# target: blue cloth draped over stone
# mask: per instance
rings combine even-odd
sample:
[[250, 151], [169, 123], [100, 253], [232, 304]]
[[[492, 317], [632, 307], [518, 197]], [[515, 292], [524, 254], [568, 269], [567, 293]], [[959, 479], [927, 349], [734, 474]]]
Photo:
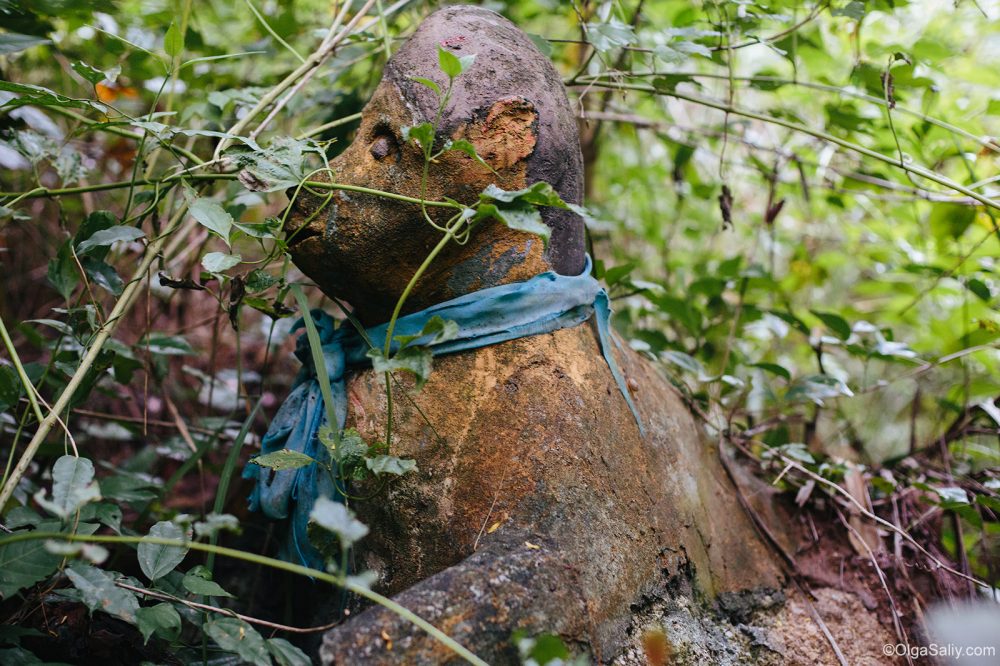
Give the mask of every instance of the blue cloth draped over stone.
[[[431, 346], [433, 355], [448, 354], [579, 325], [595, 315], [602, 353], [622, 394], [642, 432], [642, 424], [623, 377], [613, 356], [608, 294], [590, 274], [590, 258], [582, 275], [566, 276], [547, 271], [526, 281], [482, 289], [397, 319], [393, 335], [417, 335], [434, 315], [458, 324], [458, 336]], [[323, 569], [323, 557], [310, 543], [306, 532], [310, 513], [318, 496], [342, 500], [342, 489], [314, 463], [294, 470], [272, 471], [249, 463], [243, 475], [258, 482], [250, 497], [250, 510], [262, 511], [268, 518], [290, 522], [279, 556], [288, 561], [298, 561], [315, 569]], [[263, 454], [288, 448], [327, 463], [330, 457], [316, 435], [326, 419], [320, 387], [315, 373], [307, 334], [299, 337], [295, 354], [303, 365], [289, 395], [274, 418], [262, 442]], [[319, 309], [311, 313], [318, 330], [339, 428], [343, 429], [347, 415], [347, 399], [344, 379], [347, 369], [369, 365], [369, 343], [351, 326], [336, 327], [334, 319]], [[384, 346], [387, 323], [365, 330], [373, 345]], [[303, 328], [302, 319], [291, 330]]]

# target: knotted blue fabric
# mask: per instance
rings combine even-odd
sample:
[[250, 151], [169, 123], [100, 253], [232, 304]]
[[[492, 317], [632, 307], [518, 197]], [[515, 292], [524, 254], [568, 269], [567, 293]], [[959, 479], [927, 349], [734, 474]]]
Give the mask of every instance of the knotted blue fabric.
[[[591, 263], [588, 256], [585, 272], [575, 277], [546, 272], [525, 281], [488, 288], [453, 299], [397, 319], [393, 336], [418, 335], [433, 316], [457, 323], [458, 336], [430, 346], [433, 355], [445, 355], [580, 325], [595, 315], [602, 353], [620, 390], [641, 431], [643, 426], [610, 346], [617, 343], [610, 334], [610, 307], [607, 293], [590, 274]], [[343, 490], [315, 464], [293, 470], [271, 471], [250, 463], [244, 472], [244, 478], [256, 479], [257, 484], [250, 497], [250, 510], [263, 512], [269, 519], [289, 521], [287, 536], [279, 552], [286, 561], [298, 561], [313, 568], [323, 569], [323, 556], [310, 544], [307, 534], [308, 518], [317, 498], [323, 496], [336, 500], [343, 499]], [[304, 366], [293, 384], [292, 391], [277, 413], [261, 443], [264, 454], [283, 449], [301, 452], [327, 464], [329, 456], [316, 435], [326, 419], [320, 385], [314, 369], [307, 334], [299, 337], [295, 354]], [[318, 309], [311, 313], [317, 327], [339, 428], [343, 430], [347, 415], [345, 371], [371, 364], [367, 354], [372, 345], [384, 346], [388, 324], [368, 328], [364, 337], [351, 326], [336, 327], [335, 320]], [[303, 328], [302, 319], [291, 330]], [[417, 340], [413, 344], [432, 342]]]

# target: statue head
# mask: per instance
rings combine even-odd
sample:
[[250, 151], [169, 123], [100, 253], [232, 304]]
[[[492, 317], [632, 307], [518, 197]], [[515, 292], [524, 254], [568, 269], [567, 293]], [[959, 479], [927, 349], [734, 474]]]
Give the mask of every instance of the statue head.
[[[365, 108], [354, 141], [330, 163], [334, 181], [429, 200], [451, 199], [472, 204], [489, 184], [512, 191], [539, 181], [549, 182], [567, 203], [582, 203], [583, 169], [576, 124], [561, 81], [552, 64], [516, 26], [494, 12], [473, 6], [454, 6], [432, 13], [389, 61], [379, 85]], [[418, 205], [369, 194], [338, 190], [320, 211], [323, 198], [303, 193], [295, 200], [286, 228], [292, 261], [326, 293], [348, 301], [367, 325], [385, 321], [407, 283], [442, 235], [424, 217]], [[514, 230], [493, 219], [478, 225], [464, 245], [452, 243], [437, 257], [408, 300], [404, 311], [412, 311], [482, 288], [526, 279], [545, 270], [575, 275], [584, 269], [583, 221], [568, 209], [542, 208], [542, 218], [552, 231], [548, 249], [537, 236]], [[469, 140], [490, 169], [458, 150], [449, 151], [430, 164], [423, 186], [424, 155], [419, 145], [403, 139], [403, 128], [435, 120], [440, 102], [435, 92], [412, 77], [425, 77], [445, 90], [449, 79], [438, 67], [438, 46], [460, 57], [475, 54], [474, 64], [454, 80], [452, 94], [437, 123], [436, 146], [452, 138]], [[431, 219], [440, 225], [455, 211], [427, 208]]]

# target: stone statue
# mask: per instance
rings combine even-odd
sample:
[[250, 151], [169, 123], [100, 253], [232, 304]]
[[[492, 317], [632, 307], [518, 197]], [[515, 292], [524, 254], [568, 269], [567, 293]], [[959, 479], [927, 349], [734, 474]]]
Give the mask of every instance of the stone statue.
[[[372, 531], [356, 548], [354, 568], [378, 571], [377, 589], [405, 605], [491, 663], [517, 663], [513, 632], [559, 634], [571, 649], [588, 653], [598, 663], [642, 663], [643, 637], [656, 636], [675, 663], [774, 663], [834, 661], [827, 641], [739, 502], [713, 442], [707, 444], [677, 392], [652, 364], [622, 344], [615, 352], [646, 430], [642, 435], [599, 350], [593, 321], [584, 325], [437, 358], [431, 379], [419, 394], [395, 387], [392, 454], [416, 459], [419, 467], [373, 499], [350, 504]], [[402, 139], [401, 128], [434, 119], [438, 100], [414, 75], [447, 82], [437, 67], [439, 44], [458, 56], [477, 55], [470, 70], [458, 78], [438, 128], [438, 140], [466, 138], [493, 170], [454, 150], [430, 167], [426, 199], [450, 198], [471, 203], [489, 183], [511, 191], [541, 180], [550, 183], [566, 202], [582, 203], [583, 169], [575, 119], [558, 74], [527, 36], [505, 18], [479, 7], [455, 6], [433, 13], [391, 60], [363, 115], [355, 140], [330, 164], [338, 182], [419, 197], [424, 159], [419, 147]], [[424, 220], [418, 205], [339, 190], [318, 216], [319, 197], [300, 196], [287, 225], [293, 261], [325, 292], [349, 302], [365, 326], [387, 321], [401, 291], [441, 235]], [[477, 229], [465, 245], [452, 244], [438, 257], [406, 303], [408, 312], [487, 287], [521, 281], [548, 270], [575, 276], [585, 267], [583, 220], [570, 211], [546, 207], [542, 216], [553, 232], [547, 250], [538, 238], [492, 222]], [[324, 663], [433, 664], [458, 660], [447, 648], [387, 610], [372, 606], [326, 634], [320, 653]], [[368, 369], [348, 378], [349, 423], [369, 441], [385, 437], [386, 399], [383, 376]], [[850, 629], [852, 654], [877, 656], [888, 634], [851, 594], [833, 590], [835, 598], [810, 602], [836, 609], [838, 619], [828, 622], [833, 634]]]

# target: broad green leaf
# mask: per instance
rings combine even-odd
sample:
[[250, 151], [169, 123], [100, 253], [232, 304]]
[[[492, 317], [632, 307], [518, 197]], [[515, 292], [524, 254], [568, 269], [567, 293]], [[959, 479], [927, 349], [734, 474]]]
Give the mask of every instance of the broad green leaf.
[[94, 466], [90, 460], [65, 454], [57, 460], [53, 467], [53, 488], [51, 501], [45, 500], [43, 491], [34, 497], [43, 507], [61, 518], [68, 518], [82, 505], [101, 498], [100, 490], [94, 479]]
[[962, 236], [975, 219], [976, 208], [957, 204], [939, 203], [932, 206], [929, 222], [931, 232], [937, 240], [956, 239]]
[[815, 310], [810, 310], [811, 313], [818, 318], [832, 331], [841, 339], [845, 340], [850, 337], [852, 330], [850, 325], [845, 319], [834, 313], [826, 312], [822, 312]]
[[228, 247], [230, 234], [233, 224], [233, 218], [220, 204], [213, 200], [188, 194], [189, 212], [194, 219], [224, 241]]
[[235, 653], [245, 662], [260, 666], [270, 666], [272, 662], [264, 640], [258, 632], [250, 625], [242, 620], [235, 618], [223, 617], [209, 621], [203, 625], [203, 631], [210, 638], [224, 651]]
[[459, 332], [458, 324], [451, 320], [445, 320], [438, 315], [434, 315], [424, 325], [420, 332], [412, 335], [397, 335], [393, 338], [403, 347], [417, 341], [421, 344], [431, 346], [456, 338]]
[[865, 3], [859, 0], [853, 0], [840, 7], [831, 8], [831, 14], [834, 16], [842, 16], [857, 20], [862, 19], [866, 13]]
[[812, 375], [803, 377], [794, 381], [785, 394], [785, 400], [789, 402], [795, 402], [810, 401], [822, 406], [822, 400], [844, 396], [849, 397], [855, 395], [842, 381], [828, 375]]
[[169, 56], [173, 57], [178, 55], [183, 51], [184, 47], [185, 37], [177, 23], [173, 22], [169, 27], [164, 37], [164, 50]]
[[[42, 539], [22, 541], [0, 545], [0, 597], [8, 599], [18, 591], [31, 586], [47, 578], [57, 570], [63, 558], [48, 551]], [[57, 530], [61, 527], [57, 522], [39, 523], [38, 529], [46, 528]]]
[[196, 352], [182, 336], [172, 336], [156, 333], [150, 335], [145, 339], [139, 342], [137, 346], [144, 351], [156, 355], [172, 356], [187, 355], [191, 355]]
[[185, 589], [193, 594], [204, 596], [223, 597], [233, 597], [217, 583], [211, 579], [211, 573], [205, 566], [197, 566], [187, 573], [182, 580], [182, 584]]
[[478, 208], [474, 219], [479, 220], [493, 218], [513, 229], [536, 235], [542, 238], [544, 244], [547, 248], [551, 233], [551, 229], [544, 223], [538, 210], [529, 205], [509, 204], [503, 207], [493, 204], [481, 204]]
[[245, 279], [245, 284], [246, 290], [250, 293], [258, 293], [266, 290], [274, 285], [279, 284], [280, 280], [266, 272], [264, 269], [255, 269], [248, 274]]
[[[155, 580], [164, 576], [174, 570], [184, 559], [188, 551], [187, 547], [171, 546], [143, 542], [138, 545], [137, 553], [141, 570], [151, 580]], [[153, 525], [150, 530], [148, 536], [166, 539], [185, 540], [186, 536], [184, 531], [175, 523], [168, 521], [160, 521]]]
[[439, 66], [442, 72], [451, 79], [453, 79], [461, 74], [464, 70], [462, 60], [443, 47], [439, 46], [438, 51]]
[[303, 651], [286, 640], [281, 638], [273, 638], [266, 641], [268, 651], [273, 658], [278, 666], [312, 666], [313, 662]]
[[528, 37], [543, 55], [547, 57], [551, 56], [553, 50], [551, 42], [540, 35], [532, 33], [527, 33]]
[[304, 163], [306, 154], [317, 150], [312, 144], [286, 137], [278, 137], [265, 149], [250, 149], [238, 146], [226, 151], [226, 155], [233, 158], [241, 170], [238, 176], [241, 183], [250, 191], [268, 192], [284, 190], [297, 185], [307, 174]]
[[383, 474], [388, 474], [400, 476], [409, 472], [417, 470], [416, 461], [411, 459], [402, 459], [394, 456], [384, 455], [380, 455], [373, 458], [366, 459], [366, 466], [374, 475], [379, 476]]
[[612, 19], [607, 23], [586, 23], [586, 31], [589, 41], [598, 51], [605, 52], [619, 47], [628, 46], [636, 42], [635, 28], [616, 19]]
[[369, 349], [367, 356], [372, 359], [373, 370], [378, 373], [404, 371], [412, 373], [416, 378], [416, 387], [419, 391], [428, 380], [432, 370], [432, 354], [429, 348], [417, 346], [408, 346], [397, 351], [389, 357], [385, 357], [381, 349]]
[[279, 471], [301, 468], [317, 462], [316, 460], [305, 454], [288, 449], [282, 449], [273, 452], [252, 457], [249, 461], [250, 463], [265, 467]]
[[762, 362], [753, 364], [751, 367], [756, 367], [783, 378], [787, 380], [791, 380], [791, 373], [785, 368], [777, 364]]
[[136, 614], [139, 609], [139, 604], [135, 594], [115, 585], [115, 579], [114, 575], [92, 566], [79, 564], [74, 564], [66, 570], [66, 575], [81, 594], [81, 600], [92, 611], [99, 610], [119, 618], [132, 624], [136, 624]]
[[17, 403], [23, 393], [23, 385], [16, 371], [12, 366], [4, 365], [0, 365], [0, 412], [4, 411]]
[[31, 35], [27, 35], [11, 32], [0, 33], [0, 56], [4, 56], [24, 50], [39, 45], [51, 43], [49, 39], [44, 38]]
[[159, 637], [169, 642], [176, 640], [179, 636], [181, 631], [181, 617], [172, 604], [164, 602], [150, 607], [139, 608], [136, 612], [136, 624], [144, 639], [144, 644], [148, 643], [150, 637], [155, 634]]
[[103, 104], [86, 99], [78, 99], [65, 96], [43, 87], [35, 85], [16, 83], [8, 81], [0, 81], [0, 91], [12, 92], [17, 94], [18, 96], [2, 104], [0, 108], [9, 107], [17, 107], [31, 104], [35, 105], [95, 110], [101, 113], [106, 113], [110, 110]]
[[344, 546], [349, 546], [358, 541], [368, 534], [369, 528], [355, 518], [353, 513], [344, 504], [333, 501], [325, 497], [319, 497], [316, 502], [310, 514], [310, 522], [336, 535]]
[[206, 515], [204, 521], [199, 521], [194, 523], [194, 534], [199, 538], [213, 537], [221, 531], [238, 532], [240, 529], [240, 524], [238, 518], [230, 514], [223, 514], [211, 513]]
[[124, 288], [124, 282], [121, 277], [113, 267], [107, 263], [90, 256], [86, 256], [81, 258], [80, 262], [83, 267], [84, 271], [92, 283], [96, 284], [113, 295], [117, 296], [121, 294]]
[[47, 276], [49, 282], [64, 299], [68, 300], [79, 283], [78, 270], [74, 259], [71, 245], [72, 241], [68, 239], [60, 245], [55, 257], [49, 260]]
[[83, 241], [77, 245], [77, 254], [84, 255], [93, 248], [105, 246], [109, 246], [116, 242], [123, 241], [134, 241], [145, 236], [144, 232], [136, 228], [127, 226], [117, 226], [100, 230], [93, 233], [87, 240]]
[[426, 152], [430, 151], [433, 147], [435, 136], [434, 126], [430, 123], [427, 122], [414, 126], [403, 127], [401, 132], [404, 141], [416, 141], [421, 148]]
[[214, 273], [221, 273], [238, 265], [242, 262], [242, 257], [237, 254], [226, 254], [218, 252], [210, 252], [204, 256], [201, 262], [202, 266], [209, 272]]
[[102, 546], [96, 544], [65, 542], [67, 541], [45, 540], [45, 546], [46, 550], [51, 553], [63, 557], [82, 557], [92, 564], [97, 565], [103, 564], [110, 554], [108, 550]]
[[491, 200], [504, 203], [522, 202], [534, 205], [567, 208], [566, 204], [551, 185], [543, 181], [539, 181], [523, 189], [508, 191], [491, 184], [480, 195], [481, 200]]
[[494, 173], [496, 172], [477, 152], [474, 145], [469, 140], [460, 139], [458, 140], [449, 140], [445, 145], [445, 150], [455, 150], [463, 153], [470, 157], [482, 166]]
[[441, 96], [442, 92], [438, 84], [428, 78], [416, 76], [412, 76], [410, 79], [433, 90], [437, 94]]
[[76, 61], [71, 64], [72, 69], [89, 82], [94, 85], [102, 82], [107, 78], [104, 72], [93, 67], [88, 64], [81, 61]]

